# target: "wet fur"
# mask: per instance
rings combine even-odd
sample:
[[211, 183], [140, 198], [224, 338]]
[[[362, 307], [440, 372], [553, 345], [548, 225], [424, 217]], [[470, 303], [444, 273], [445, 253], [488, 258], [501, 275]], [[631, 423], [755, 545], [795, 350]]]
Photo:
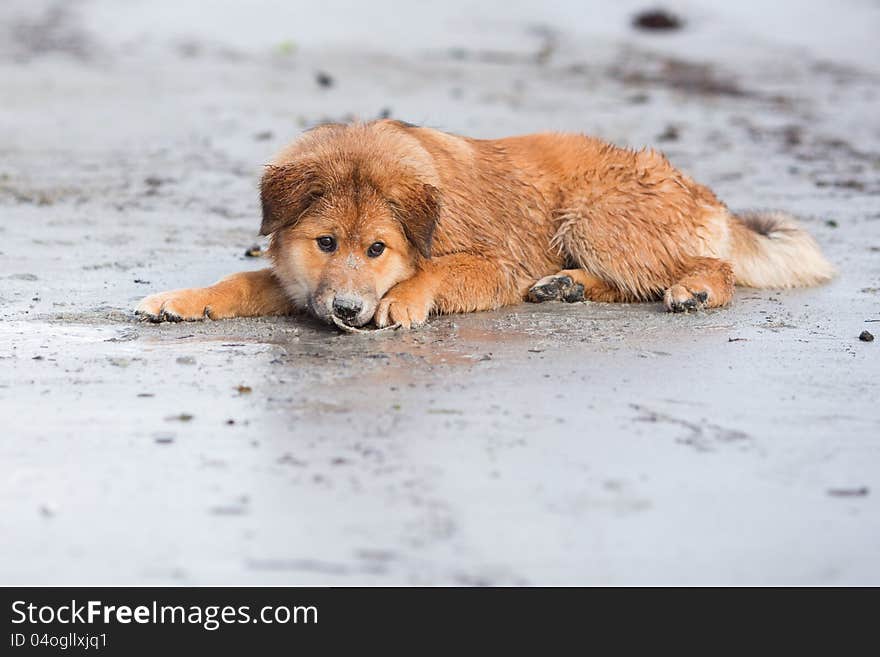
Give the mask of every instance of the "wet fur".
[[[663, 155], [653, 150], [629, 151], [583, 135], [548, 133], [493, 140], [475, 140], [391, 120], [362, 124], [321, 126], [302, 135], [268, 166], [262, 181], [263, 234], [271, 235], [272, 270], [259, 273], [260, 285], [233, 286], [225, 279], [226, 297], [215, 286], [154, 295], [143, 301], [138, 311], [153, 319], [200, 319], [209, 299], [212, 317], [285, 313], [304, 308], [325, 319], [334, 294], [360, 295], [368, 304], [358, 322], [419, 324], [431, 314], [485, 310], [541, 298], [529, 290], [561, 275], [569, 275], [585, 299], [599, 301], [642, 301], [663, 299], [667, 309], [677, 311], [725, 305], [732, 299], [735, 284], [762, 287], [789, 287], [819, 284], [835, 274], [812, 239], [787, 214], [762, 212], [737, 217], [710, 191], [673, 167]], [[315, 237], [330, 232], [340, 236], [340, 252], [330, 257], [315, 248]], [[370, 259], [363, 255], [370, 242], [380, 238], [389, 246], [382, 258]]]

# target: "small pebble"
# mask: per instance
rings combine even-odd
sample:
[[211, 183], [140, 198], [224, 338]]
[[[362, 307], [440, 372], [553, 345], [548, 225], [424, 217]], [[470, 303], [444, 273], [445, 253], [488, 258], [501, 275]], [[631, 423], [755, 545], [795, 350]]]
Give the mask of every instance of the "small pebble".
[[836, 497], [866, 497], [869, 493], [868, 487], [862, 486], [863, 487], [851, 488], [830, 489], [827, 491], [829, 496]]
[[871, 342], [875, 339], [874, 338], [873, 334], [872, 334], [866, 330], [864, 332], [863, 330], [859, 336], [859, 339], [864, 342]]
[[683, 24], [682, 20], [677, 16], [662, 9], [655, 9], [641, 12], [633, 18], [633, 26], [638, 29], [654, 31], [670, 31], [680, 29]]
[[675, 126], [670, 124], [666, 126], [665, 131], [656, 137], [657, 141], [676, 141], [679, 139], [680, 135], [679, 129]]

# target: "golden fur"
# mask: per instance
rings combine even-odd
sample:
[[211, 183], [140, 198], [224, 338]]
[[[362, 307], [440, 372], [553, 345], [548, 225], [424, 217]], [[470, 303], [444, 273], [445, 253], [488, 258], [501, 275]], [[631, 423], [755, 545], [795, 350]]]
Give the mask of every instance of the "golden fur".
[[[406, 327], [424, 322], [429, 314], [485, 310], [532, 300], [635, 301], [661, 299], [672, 312], [726, 305], [732, 298], [735, 283], [755, 287], [789, 287], [819, 284], [835, 274], [811, 237], [782, 212], [734, 216], [712, 192], [673, 167], [663, 155], [653, 150], [631, 151], [582, 135], [549, 133], [481, 141], [388, 120], [364, 124], [328, 124], [304, 133], [268, 165], [261, 184], [262, 234], [270, 236], [271, 270], [232, 275], [211, 287], [172, 291], [146, 297], [137, 311], [156, 321], [281, 314], [304, 308], [326, 321], [342, 316], [351, 325], [400, 323]], [[372, 250], [377, 243], [385, 247], [378, 256]]]

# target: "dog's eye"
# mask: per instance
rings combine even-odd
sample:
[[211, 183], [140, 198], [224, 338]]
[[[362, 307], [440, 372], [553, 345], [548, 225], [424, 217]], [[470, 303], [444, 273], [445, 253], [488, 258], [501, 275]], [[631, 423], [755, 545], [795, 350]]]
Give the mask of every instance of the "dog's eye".
[[379, 256], [384, 252], [385, 248], [385, 244], [381, 242], [375, 242], [369, 247], [367, 251], [367, 255], [372, 258], [375, 258]]
[[336, 250], [336, 241], [333, 237], [329, 236], [322, 236], [318, 237], [316, 241], [320, 249], [325, 252], [332, 252]]

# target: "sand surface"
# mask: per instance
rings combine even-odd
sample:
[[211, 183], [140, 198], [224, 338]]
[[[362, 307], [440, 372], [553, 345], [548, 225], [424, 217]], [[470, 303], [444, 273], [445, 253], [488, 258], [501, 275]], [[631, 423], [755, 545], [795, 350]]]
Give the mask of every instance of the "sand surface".
[[[688, 23], [668, 35], [635, 32], [628, 19], [641, 3], [564, 2], [547, 9], [507, 3], [388, 3], [284, 3], [206, 3], [6, 0], [0, 10], [0, 424], [0, 584], [880, 584], [880, 343], [859, 341], [863, 329], [880, 334], [880, 6], [871, 2], [673, 3]], [[257, 182], [263, 162], [305, 127], [324, 120], [383, 115], [483, 138], [552, 129], [583, 131], [629, 146], [654, 145], [736, 208], [782, 208], [799, 214], [841, 272], [835, 282], [818, 289], [783, 292], [740, 289], [731, 308], [684, 316], [663, 314], [660, 305], [548, 304], [434, 319], [425, 329], [374, 336], [345, 335], [303, 317], [155, 325], [136, 322], [130, 308], [147, 292], [211, 282], [228, 273], [265, 264], [242, 254], [258, 240]]]

